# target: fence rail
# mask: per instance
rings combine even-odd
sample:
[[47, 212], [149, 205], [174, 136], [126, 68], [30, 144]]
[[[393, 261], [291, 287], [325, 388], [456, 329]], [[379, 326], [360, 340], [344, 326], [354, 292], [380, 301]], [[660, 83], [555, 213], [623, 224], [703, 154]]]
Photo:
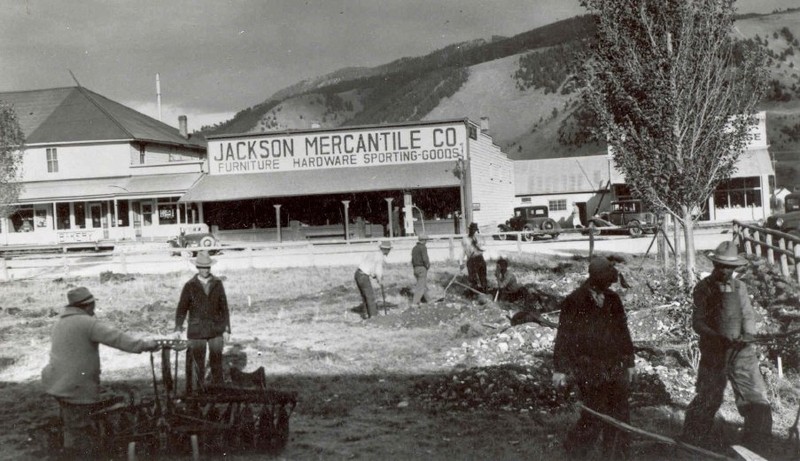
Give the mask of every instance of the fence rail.
[[794, 275], [796, 281], [800, 283], [800, 244], [800, 237], [782, 232], [750, 224], [733, 221], [733, 229], [735, 234], [747, 255], [755, 255], [773, 265], [778, 264], [782, 274], [788, 278]]

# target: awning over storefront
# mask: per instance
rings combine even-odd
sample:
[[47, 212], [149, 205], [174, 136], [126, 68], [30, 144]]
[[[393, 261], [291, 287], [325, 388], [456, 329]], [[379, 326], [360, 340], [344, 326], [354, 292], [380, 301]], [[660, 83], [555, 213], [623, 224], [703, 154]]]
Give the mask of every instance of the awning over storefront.
[[387, 190], [456, 187], [460, 186], [460, 180], [453, 174], [454, 162], [444, 162], [429, 164], [410, 164], [379, 167], [341, 168], [329, 170], [312, 170], [285, 172], [221, 175], [209, 175], [204, 177], [179, 200], [182, 202], [198, 202], [223, 201], [269, 197], [283, 197]]
[[768, 149], [753, 149], [745, 151], [740, 157], [736, 165], [736, 171], [730, 176], [734, 178], [739, 177], [746, 177], [764, 175], [774, 175], [775, 173], [770, 155]]
[[27, 204], [47, 202], [59, 202], [82, 201], [131, 197], [181, 195], [200, 179], [201, 173], [181, 173], [179, 174], [149, 175], [50, 181], [33, 182], [23, 183], [17, 203], [22, 204]]

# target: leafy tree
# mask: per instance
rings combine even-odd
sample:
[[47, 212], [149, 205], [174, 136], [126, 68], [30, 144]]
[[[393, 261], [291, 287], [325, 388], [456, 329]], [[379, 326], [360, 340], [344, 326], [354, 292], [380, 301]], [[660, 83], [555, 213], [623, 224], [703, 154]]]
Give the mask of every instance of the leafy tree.
[[13, 204], [18, 200], [20, 186], [17, 180], [22, 158], [20, 154], [23, 148], [25, 139], [13, 107], [3, 101], [0, 101], [0, 216], [5, 217], [10, 215], [14, 210]]
[[686, 251], [685, 264], [687, 275], [692, 276], [695, 268], [694, 223], [718, 183], [730, 176], [740, 155], [747, 145], [756, 105], [764, 91], [765, 71], [763, 53], [755, 46], [736, 42], [731, 32], [734, 19], [734, 0], [582, 0], [582, 5], [595, 15], [597, 22], [597, 42], [583, 72], [585, 101], [597, 114], [601, 133], [613, 148], [614, 164], [623, 172], [630, 187], [657, 210], [670, 214], [682, 228]]

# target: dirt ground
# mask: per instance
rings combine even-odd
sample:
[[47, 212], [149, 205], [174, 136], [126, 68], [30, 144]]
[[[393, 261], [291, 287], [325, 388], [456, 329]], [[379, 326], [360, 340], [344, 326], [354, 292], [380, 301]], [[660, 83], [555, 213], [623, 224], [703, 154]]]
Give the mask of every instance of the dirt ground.
[[[300, 401], [291, 417], [290, 441], [278, 459], [504, 460], [531, 459], [565, 460], [562, 438], [577, 417], [573, 396], [558, 396], [547, 382], [550, 374], [548, 350], [554, 331], [531, 323], [511, 328], [506, 317], [517, 308], [485, 297], [468, 297], [464, 289], [452, 284], [445, 297], [444, 289], [459, 271], [456, 265], [438, 264], [431, 271], [431, 298], [445, 300], [410, 309], [411, 268], [390, 265], [386, 277], [386, 302], [377, 318], [362, 320], [357, 312], [360, 301], [350, 269], [254, 270], [223, 274], [232, 312], [232, 334], [227, 354], [246, 359], [245, 372], [265, 366], [270, 388], [298, 391]], [[137, 335], [164, 337], [171, 329], [180, 288], [190, 272], [164, 275], [146, 275], [16, 282], [4, 285], [0, 301], [0, 458], [12, 460], [47, 459], [53, 456], [44, 439], [42, 425], [57, 414], [56, 402], [42, 393], [38, 375], [48, 360], [49, 334], [69, 288], [86, 284], [99, 300], [97, 315]], [[678, 435], [694, 378], [688, 370], [667, 371], [683, 384], [683, 396], [671, 385], [671, 395], [656, 397], [652, 389], [642, 393], [651, 399], [634, 407], [632, 424], [671, 437]], [[141, 395], [153, 394], [149, 354], [133, 355], [102, 347], [103, 383], [112, 388], [134, 389]], [[523, 283], [533, 284], [555, 294], [568, 292], [581, 282], [586, 261], [579, 258], [565, 262], [544, 261], [538, 268], [511, 263]], [[634, 460], [701, 459], [673, 448], [634, 437]], [[729, 394], [719, 431], [721, 443], [735, 440], [741, 421], [731, 407]], [[787, 446], [779, 445], [772, 459], [790, 459]], [[264, 455], [228, 455], [225, 459], [263, 459]], [[789, 422], [778, 420], [775, 433], [782, 437]], [[644, 363], [640, 371], [645, 381], [653, 365]]]

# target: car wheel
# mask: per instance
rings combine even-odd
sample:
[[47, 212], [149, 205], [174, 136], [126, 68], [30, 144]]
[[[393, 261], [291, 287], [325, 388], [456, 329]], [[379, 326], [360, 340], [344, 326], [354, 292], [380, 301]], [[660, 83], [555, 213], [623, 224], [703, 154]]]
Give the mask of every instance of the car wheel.
[[215, 239], [209, 236], [204, 236], [200, 241], [200, 246], [205, 247], [210, 247], [215, 246]]
[[636, 220], [635, 220], [628, 222], [628, 231], [630, 236], [633, 237], [640, 237], [643, 233], [640, 223]]
[[551, 219], [547, 219], [541, 224], [541, 228], [548, 231], [551, 230], [555, 229], [556, 225], [555, 221]]
[[529, 225], [525, 225], [522, 231], [521, 238], [524, 241], [531, 241], [534, 239], [533, 230], [531, 226]]

